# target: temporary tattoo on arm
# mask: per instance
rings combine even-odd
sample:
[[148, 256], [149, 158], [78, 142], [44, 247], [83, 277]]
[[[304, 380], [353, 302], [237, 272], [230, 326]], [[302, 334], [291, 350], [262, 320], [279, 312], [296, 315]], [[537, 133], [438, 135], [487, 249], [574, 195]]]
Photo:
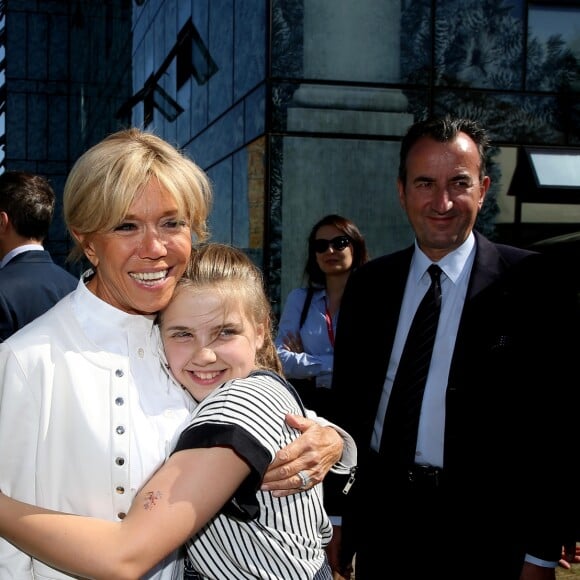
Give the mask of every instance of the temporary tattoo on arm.
[[145, 496], [144, 507], [148, 512], [155, 506], [157, 502], [162, 496], [161, 491], [149, 491], [151, 492], [146, 492]]

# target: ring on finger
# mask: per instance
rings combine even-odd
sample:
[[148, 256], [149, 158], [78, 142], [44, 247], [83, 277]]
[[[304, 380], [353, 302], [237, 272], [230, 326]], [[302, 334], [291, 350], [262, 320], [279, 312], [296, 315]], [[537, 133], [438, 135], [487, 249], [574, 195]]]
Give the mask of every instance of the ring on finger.
[[299, 471], [297, 475], [299, 476], [301, 480], [301, 484], [299, 488], [300, 489], [306, 489], [310, 483], [312, 481], [307, 473], [303, 471]]

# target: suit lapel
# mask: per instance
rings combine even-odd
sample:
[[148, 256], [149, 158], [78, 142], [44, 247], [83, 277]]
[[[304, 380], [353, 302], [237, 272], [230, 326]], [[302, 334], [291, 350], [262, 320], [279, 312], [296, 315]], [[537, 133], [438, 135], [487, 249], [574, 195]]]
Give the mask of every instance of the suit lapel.
[[497, 280], [502, 270], [502, 258], [495, 245], [476, 232], [474, 232], [476, 243], [476, 253], [473, 267], [468, 285], [466, 304], [477, 296], [486, 288], [492, 284]]

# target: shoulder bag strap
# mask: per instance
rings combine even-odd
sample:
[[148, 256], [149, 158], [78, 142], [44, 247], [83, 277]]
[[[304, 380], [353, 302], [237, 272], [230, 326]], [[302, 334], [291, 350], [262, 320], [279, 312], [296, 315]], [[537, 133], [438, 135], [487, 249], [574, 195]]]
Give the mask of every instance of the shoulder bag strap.
[[308, 287], [307, 292], [304, 303], [300, 318], [299, 328], [302, 328], [308, 313], [315, 289], [312, 287]]

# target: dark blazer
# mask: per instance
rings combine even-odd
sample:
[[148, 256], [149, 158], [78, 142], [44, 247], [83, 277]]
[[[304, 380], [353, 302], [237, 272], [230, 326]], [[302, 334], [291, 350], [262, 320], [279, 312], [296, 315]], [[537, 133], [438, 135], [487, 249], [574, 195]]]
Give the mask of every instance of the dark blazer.
[[[570, 413], [578, 403], [579, 366], [577, 299], [575, 289], [562, 278], [562, 269], [543, 255], [493, 243], [476, 233], [476, 254], [455, 345], [446, 392], [443, 481], [444, 500], [437, 496], [448, 524], [436, 533], [441, 577], [451, 578], [449, 564], [469, 566], [470, 575], [464, 569], [456, 577], [472, 578], [473, 569], [479, 570], [482, 578], [518, 578], [517, 571], [508, 574], [507, 567], [520, 560], [525, 552], [546, 560], [559, 560], [563, 529], [557, 511], [564, 510], [575, 479], [570, 472], [570, 452], [578, 443]], [[405, 493], [389, 485], [394, 477], [386, 460], [378, 460], [368, 449], [394, 339], [403, 295], [414, 247], [409, 248], [371, 261], [350, 276], [341, 305], [336, 335], [333, 386], [336, 404], [329, 417], [353, 435], [359, 449], [359, 472], [343, 530], [361, 546], [376, 540], [369, 536], [368, 518], [372, 515], [380, 530], [388, 530], [394, 511], [413, 510]], [[375, 567], [388, 577], [388, 534], [375, 552]], [[413, 548], [421, 560], [421, 545], [433, 540], [419, 537]], [[423, 564], [434, 576], [438, 564], [427, 562]], [[423, 507], [416, 516], [420, 519], [430, 509]], [[361, 517], [354, 524], [352, 511]], [[469, 550], [469, 560], [462, 550]]]
[[5, 267], [0, 269], [0, 341], [4, 340], [16, 331], [49, 309], [61, 298], [76, 288], [78, 281], [73, 275], [52, 261], [49, 251], [32, 251], [20, 253], [7, 263]]

